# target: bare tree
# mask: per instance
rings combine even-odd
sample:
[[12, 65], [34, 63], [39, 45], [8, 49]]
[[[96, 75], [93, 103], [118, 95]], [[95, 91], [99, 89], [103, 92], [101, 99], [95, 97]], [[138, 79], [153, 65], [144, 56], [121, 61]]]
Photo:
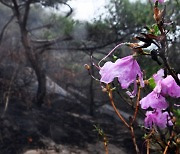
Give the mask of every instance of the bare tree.
[[[57, 4], [62, 4], [68, 6], [70, 9], [66, 16], [69, 16], [72, 12], [72, 11], [71, 7], [67, 4], [66, 3], [67, 0], [59, 0], [61, 1], [56, 0], [52, 1], [44, 0], [6, 0], [0, 0], [1, 3], [6, 6], [12, 10], [12, 16], [9, 20], [4, 26], [0, 35], [0, 41], [2, 40], [3, 36], [5, 30], [13, 19], [15, 18], [19, 27], [21, 36], [21, 41], [24, 48], [26, 57], [34, 71], [37, 77], [38, 85], [36, 100], [37, 105], [40, 106], [43, 104], [45, 95], [46, 95], [46, 74], [44, 69], [42, 66], [42, 54], [46, 49], [46, 47], [50, 46], [54, 43], [60, 39], [56, 39], [43, 41], [33, 40], [30, 31], [31, 33], [32, 28], [28, 27], [28, 23], [29, 15], [31, 9], [31, 5], [37, 3], [41, 5], [48, 6], [53, 6]], [[37, 45], [42, 48], [40, 49], [42, 50], [38, 50]], [[46, 24], [45, 26], [39, 28], [43, 28], [47, 26]]]

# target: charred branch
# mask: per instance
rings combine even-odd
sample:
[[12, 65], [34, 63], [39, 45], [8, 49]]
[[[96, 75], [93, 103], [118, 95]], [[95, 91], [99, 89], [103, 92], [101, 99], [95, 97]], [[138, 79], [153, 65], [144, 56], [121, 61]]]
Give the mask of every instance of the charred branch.
[[8, 21], [4, 26], [2, 29], [1, 33], [0, 34], [0, 44], [1, 44], [3, 37], [5, 31], [8, 26], [14, 18], [15, 16], [14, 15], [12, 16], [11, 17]]

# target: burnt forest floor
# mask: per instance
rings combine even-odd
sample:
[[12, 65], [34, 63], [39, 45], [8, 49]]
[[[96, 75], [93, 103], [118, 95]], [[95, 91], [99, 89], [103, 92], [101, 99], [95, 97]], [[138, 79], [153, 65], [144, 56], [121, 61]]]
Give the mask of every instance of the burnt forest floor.
[[[5, 106], [4, 102], [0, 104], [0, 111], [1, 115], [0, 124], [0, 154], [105, 154], [103, 139], [98, 133], [95, 129], [94, 125], [98, 126], [103, 130], [107, 137], [108, 141], [108, 146], [109, 154], [135, 154], [134, 148], [129, 131], [121, 122], [109, 115], [96, 112], [94, 116], [90, 116], [87, 112], [88, 106], [75, 103], [70, 101], [64, 100], [55, 101], [53, 104], [49, 103], [44, 104], [41, 108], [36, 107], [36, 105], [32, 105], [30, 106], [21, 101], [17, 99], [11, 99], [8, 104], [7, 110], [3, 116]], [[142, 137], [141, 132], [136, 132], [138, 144], [143, 148]]]

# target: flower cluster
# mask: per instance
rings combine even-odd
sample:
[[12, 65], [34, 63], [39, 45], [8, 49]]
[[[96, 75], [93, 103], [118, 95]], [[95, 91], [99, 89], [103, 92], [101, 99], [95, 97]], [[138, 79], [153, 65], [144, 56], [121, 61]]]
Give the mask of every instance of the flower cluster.
[[[154, 40], [161, 42], [165, 38], [163, 26], [164, 10], [158, 10], [158, 3], [164, 3], [164, 0], [152, 0], [155, 2], [154, 9], [154, 18], [161, 33], [161, 40], [157, 35], [141, 33], [142, 37], [136, 37], [136, 39], [144, 43], [142, 46], [137, 43], [131, 43], [127, 45], [132, 48], [135, 54], [116, 60], [114, 63], [110, 61], [106, 62], [100, 69], [100, 73], [101, 77], [100, 81], [106, 84], [113, 82], [116, 77], [122, 88], [123, 89], [127, 89], [133, 82], [134, 88], [133, 92], [126, 91], [130, 97], [135, 97], [137, 93], [137, 82], [140, 83], [140, 87], [144, 87], [143, 74], [141, 70], [139, 65], [136, 60], [136, 56], [140, 54], [145, 54], [142, 48], [146, 48], [153, 43], [159, 47], [159, 46]], [[172, 113], [168, 109], [169, 104], [166, 99], [167, 96], [176, 98], [180, 98], [180, 87], [171, 75], [167, 75], [165, 78], [164, 70], [160, 69], [157, 73], [153, 75], [154, 80], [156, 84], [155, 88], [145, 97], [140, 100], [140, 104], [142, 109], [146, 110], [145, 126], [151, 128], [155, 126], [160, 128], [164, 128], [168, 126], [172, 126], [173, 124], [171, 120], [172, 118]], [[100, 62], [109, 56], [117, 47], [122, 46], [119, 44], [106, 56]], [[151, 52], [152, 59], [158, 62], [157, 53], [154, 58], [153, 52]], [[180, 74], [176, 76], [180, 79]], [[157, 63], [160, 64], [162, 63]]]
[[145, 124], [146, 127], [150, 127], [150, 128], [154, 125], [155, 125], [161, 128], [165, 128], [167, 126], [171, 126], [172, 124], [171, 120], [170, 115], [171, 114], [164, 110], [166, 110], [168, 106], [168, 102], [166, 101], [165, 96], [169, 96], [173, 97], [178, 98], [180, 97], [180, 88], [177, 84], [174, 79], [171, 75], [169, 75], [165, 78], [163, 78], [164, 74], [164, 70], [162, 69], [158, 71], [157, 74], [153, 75], [153, 77], [156, 83], [156, 86], [150, 94], [149, 94], [140, 101], [141, 107], [142, 109], [146, 109], [150, 108], [154, 110], [152, 111], [147, 111], [146, 115]]
[[[180, 76], [170, 65], [168, 61], [168, 43], [167, 38], [169, 30], [166, 29], [167, 26], [172, 24], [170, 23], [165, 23], [166, 19], [165, 17], [166, 11], [166, 6], [162, 7], [164, 9], [159, 9], [159, 4], [165, 3], [165, 0], [150, 0], [154, 2], [153, 11], [153, 17], [156, 23], [151, 26], [146, 26], [144, 31], [139, 35], [135, 37], [136, 41], [135, 43], [130, 43], [128, 42], [119, 44], [108, 53], [104, 58], [99, 61], [98, 65], [93, 64], [99, 69], [100, 79], [95, 79], [101, 82], [101, 85], [103, 92], [107, 92], [109, 97], [110, 102], [116, 114], [126, 127], [130, 130], [134, 146], [135, 146], [136, 153], [140, 153], [136, 140], [134, 130], [135, 123], [138, 116], [139, 108], [145, 111], [144, 125], [146, 129], [144, 129], [146, 133], [144, 137], [147, 150], [149, 154], [152, 146], [154, 150], [158, 149], [160, 153], [178, 153], [179, 151], [178, 147], [179, 143], [179, 133], [177, 128], [179, 127], [180, 123], [179, 116], [180, 118], [180, 104], [176, 104], [173, 98], [180, 98]], [[116, 86], [120, 87], [126, 90], [126, 94], [130, 97], [131, 102], [134, 101], [135, 99], [135, 107], [133, 103], [134, 112], [127, 120], [116, 107], [113, 94], [114, 91], [121, 95], [118, 91], [119, 88], [116, 88]], [[142, 70], [137, 61], [144, 56], [149, 57], [158, 64], [162, 68], [153, 75], [148, 79], [143, 79], [144, 75]], [[115, 50], [122, 45], [126, 45], [132, 49], [132, 54], [122, 58], [116, 59], [115, 63], [111, 61], [106, 61], [104, 65], [100, 65], [104, 60], [112, 54]], [[152, 88], [147, 95], [141, 94], [147, 92], [144, 87]], [[150, 66], [145, 66], [145, 70], [150, 68]], [[152, 49], [151, 45], [157, 46]], [[129, 91], [133, 87], [135, 88]], [[130, 104], [130, 102], [126, 103]]]
[[168, 126], [166, 125], [170, 126], [174, 125], [173, 124], [170, 117], [168, 112], [163, 112], [159, 109], [155, 110], [157, 111], [148, 111], [146, 112], [145, 125], [146, 127], [150, 127], [151, 129], [152, 125], [153, 124], [159, 127], [160, 128], [164, 128]]
[[[162, 69], [157, 72], [158, 73], [153, 75], [154, 81], [156, 82], [156, 86], [151, 93], [150, 93], [145, 97], [140, 100], [141, 108], [146, 110], [150, 108], [151, 108], [151, 111], [147, 111], [146, 114], [145, 122], [145, 126], [151, 128], [155, 125], [161, 128], [165, 128], [165, 127], [173, 125], [172, 121], [171, 120], [171, 115], [166, 110], [168, 107], [168, 102], [167, 102], [165, 97], [168, 96], [179, 98], [180, 96], [180, 88], [177, 84], [174, 79], [170, 74], [166, 78], [162, 78], [164, 77], [164, 70]], [[101, 77], [100, 81], [107, 84], [111, 83], [114, 79], [115, 78], [117, 78], [119, 83], [121, 84], [122, 89], [127, 89], [130, 85], [130, 84], [134, 83], [134, 90], [131, 94], [131, 96], [135, 96], [137, 92], [137, 79], [139, 79], [140, 85], [142, 87], [144, 87], [143, 74], [135, 58], [131, 55], [117, 60], [114, 63], [110, 61], [106, 62], [103, 67], [100, 68], [100, 72]], [[180, 78], [180, 75], [177, 76]]]

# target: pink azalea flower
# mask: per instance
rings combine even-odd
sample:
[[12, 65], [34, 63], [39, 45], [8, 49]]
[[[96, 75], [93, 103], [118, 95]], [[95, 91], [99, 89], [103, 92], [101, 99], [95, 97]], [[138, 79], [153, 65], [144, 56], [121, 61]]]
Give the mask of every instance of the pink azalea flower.
[[163, 77], [164, 75], [164, 70], [162, 69], [160, 69], [157, 73], [153, 75], [153, 77], [156, 83], [158, 83], [158, 81], [164, 79]]
[[114, 63], [110, 62], [106, 62], [102, 68], [101, 67], [99, 74], [100, 72], [101, 77], [100, 81], [105, 83], [107, 84], [111, 82], [117, 77], [119, 82], [120, 84], [121, 82], [121, 87], [124, 89], [128, 88], [131, 83], [136, 83], [136, 80], [137, 76], [139, 77], [141, 86], [143, 87], [144, 86], [143, 77], [142, 73], [139, 66], [137, 62], [133, 56], [128, 56], [121, 59], [119, 59]]
[[179, 98], [180, 96], [180, 86], [178, 86], [174, 79], [171, 75], [169, 75], [164, 79], [162, 80], [161, 85], [161, 91], [162, 95], [166, 95], [168, 94], [169, 96]]
[[148, 109], [150, 107], [154, 109], [166, 109], [168, 106], [168, 104], [163, 96], [157, 94], [156, 92], [152, 91], [152, 92], [147, 95], [147, 96], [142, 99], [141, 100], [140, 102], [142, 110], [143, 109]]
[[148, 127], [152, 128], [153, 125], [158, 126], [160, 128], [166, 128], [168, 126], [172, 126], [173, 124], [171, 120], [169, 119], [171, 119], [168, 112], [163, 112], [160, 110], [157, 110], [153, 111], [147, 111], [146, 114], [145, 122], [145, 126]]
[[[178, 86], [174, 79], [171, 75], [169, 75], [165, 78], [163, 78], [164, 74], [164, 72], [162, 69], [158, 71], [157, 74], [153, 75], [153, 77], [157, 85], [156, 86], [154, 89], [154, 91], [164, 96], [166, 95], [170, 95], [168, 96], [179, 98], [180, 96], [180, 86]], [[178, 77], [180, 80], [179, 74]]]
[[157, 0], [153, 0], [155, 4], [156, 1], [158, 1], [160, 3], [164, 3], [164, 0]]

